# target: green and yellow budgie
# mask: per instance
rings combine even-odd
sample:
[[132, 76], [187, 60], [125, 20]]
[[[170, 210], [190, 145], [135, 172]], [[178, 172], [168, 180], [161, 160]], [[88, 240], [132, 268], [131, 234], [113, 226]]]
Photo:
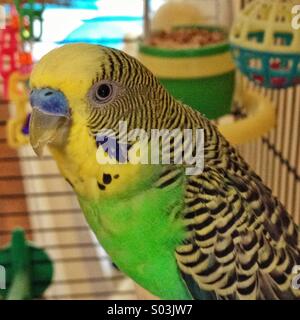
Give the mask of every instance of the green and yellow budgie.
[[[51, 51], [35, 66], [31, 78], [31, 103], [33, 107], [30, 126], [30, 142], [38, 154], [47, 144], [62, 174], [72, 186], [77, 195], [86, 219], [101, 243], [118, 267], [143, 287], [162, 299], [296, 299], [300, 297], [300, 292], [292, 284], [294, 266], [300, 264], [299, 234], [297, 227], [282, 205], [214, 126], [201, 114], [176, 100], [168, 94], [151, 72], [135, 59], [118, 50], [87, 44], [71, 44]], [[116, 163], [100, 164], [96, 157], [97, 149], [102, 147], [96, 140], [97, 133], [104, 129], [111, 129], [118, 134], [120, 121], [126, 121], [128, 129], [143, 128], [147, 133], [154, 129], [181, 129], [204, 129], [204, 170], [196, 175], [185, 175], [185, 164], [141, 164], [126, 163], [116, 156]], [[134, 148], [134, 144], [126, 146], [129, 154]]]

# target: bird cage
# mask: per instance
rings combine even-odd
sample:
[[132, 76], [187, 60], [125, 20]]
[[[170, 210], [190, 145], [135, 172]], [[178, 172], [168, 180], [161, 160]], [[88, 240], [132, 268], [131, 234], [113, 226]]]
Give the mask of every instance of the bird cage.
[[238, 67], [249, 79], [262, 86], [268, 88], [286, 88], [300, 83], [300, 32], [292, 27], [292, 8], [300, 1], [294, 0], [277, 0], [273, 1], [265, 0], [257, 0], [250, 3], [238, 16], [233, 26], [230, 39], [232, 44], [234, 57]]

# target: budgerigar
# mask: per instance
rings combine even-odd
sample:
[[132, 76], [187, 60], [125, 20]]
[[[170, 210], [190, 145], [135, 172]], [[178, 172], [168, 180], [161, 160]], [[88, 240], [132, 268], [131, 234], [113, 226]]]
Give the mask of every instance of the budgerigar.
[[[70, 44], [51, 51], [35, 66], [31, 78], [31, 104], [33, 108], [30, 126], [30, 141], [35, 151], [39, 154], [44, 146], [48, 146], [62, 174], [71, 185], [76, 193], [85, 216], [95, 234], [116, 265], [140, 285], [162, 299], [296, 299], [300, 297], [300, 292], [293, 284], [293, 267], [300, 264], [299, 234], [297, 227], [282, 205], [211, 122], [198, 112], [176, 100], [166, 91], [152, 73], [137, 60], [120, 51], [100, 46], [85, 44]], [[97, 140], [97, 134], [103, 130], [112, 129], [116, 134], [116, 142], [120, 140], [119, 121], [126, 122], [129, 130], [142, 127], [148, 134], [153, 129], [181, 129], [204, 129], [204, 167], [201, 173], [188, 176], [185, 171], [186, 164], [142, 164], [126, 163], [114, 154], [108, 155], [115, 158], [115, 163], [102, 164], [97, 161], [96, 152], [103, 147]], [[125, 146], [128, 156], [135, 147], [134, 143]]]

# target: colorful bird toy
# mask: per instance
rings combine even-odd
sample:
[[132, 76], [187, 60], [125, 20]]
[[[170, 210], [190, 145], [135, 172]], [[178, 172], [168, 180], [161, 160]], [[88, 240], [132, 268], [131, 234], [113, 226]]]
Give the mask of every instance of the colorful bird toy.
[[13, 72], [19, 68], [19, 58], [18, 53], [20, 48], [19, 29], [19, 22], [17, 14], [12, 5], [11, 10], [11, 14], [10, 22], [7, 23], [4, 29], [0, 30], [0, 77], [2, 78], [3, 86], [3, 98], [6, 100], [8, 97], [8, 86], [9, 78], [12, 72]]
[[251, 80], [257, 84], [264, 87], [277, 89], [284, 88], [300, 84], [300, 31], [292, 27], [293, 16], [292, 11], [293, 7], [297, 4], [298, 0], [257, 0], [252, 2], [242, 11], [232, 27], [230, 38], [234, 57], [238, 68]]
[[[42, 15], [45, 8], [45, 3], [37, 3], [33, 0], [29, 0], [25, 3], [21, 0], [14, 0], [14, 2], [20, 17], [20, 30], [21, 38], [25, 41], [40, 41], [42, 36], [43, 28], [43, 20]], [[39, 28], [37, 33], [35, 33], [35, 27], [39, 24]]]

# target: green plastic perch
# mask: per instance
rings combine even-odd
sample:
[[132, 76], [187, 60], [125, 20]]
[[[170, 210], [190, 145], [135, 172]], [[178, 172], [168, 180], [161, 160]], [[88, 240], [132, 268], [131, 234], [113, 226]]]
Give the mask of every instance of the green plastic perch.
[[6, 289], [0, 291], [0, 299], [13, 300], [22, 300], [40, 298], [51, 283], [53, 276], [53, 264], [48, 255], [41, 249], [26, 241], [23, 229], [17, 229], [13, 231], [11, 244], [7, 247], [1, 250], [0, 251], [0, 265], [4, 267], [6, 271]]

